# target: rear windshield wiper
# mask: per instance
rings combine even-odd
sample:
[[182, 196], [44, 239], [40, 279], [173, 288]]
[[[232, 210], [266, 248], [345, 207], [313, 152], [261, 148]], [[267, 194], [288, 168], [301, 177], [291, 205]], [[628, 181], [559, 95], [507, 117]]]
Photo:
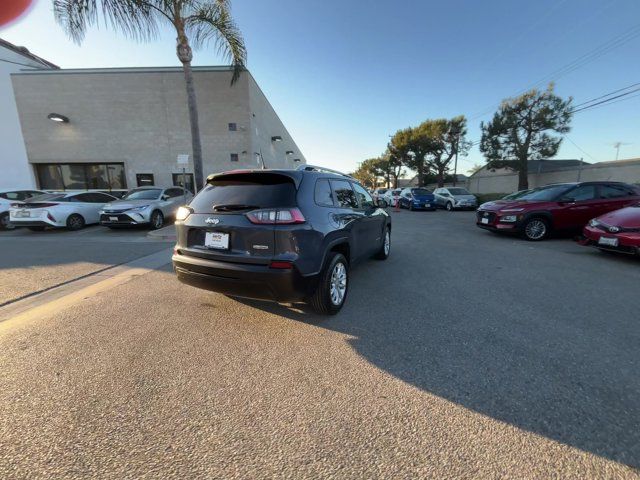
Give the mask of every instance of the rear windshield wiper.
[[251, 210], [261, 208], [255, 205], [235, 204], [224, 204], [222, 205], [214, 205], [212, 210], [221, 212], [230, 211]]

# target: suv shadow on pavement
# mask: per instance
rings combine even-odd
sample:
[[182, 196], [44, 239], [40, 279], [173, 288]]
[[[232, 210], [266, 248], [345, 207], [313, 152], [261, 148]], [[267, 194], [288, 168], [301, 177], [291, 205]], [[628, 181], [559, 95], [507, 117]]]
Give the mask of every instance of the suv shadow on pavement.
[[[524, 306], [501, 304], [498, 298], [474, 305], [468, 304], [441, 285], [418, 279], [408, 290], [401, 278], [411, 266], [410, 252], [401, 250], [397, 245], [390, 260], [396, 267], [383, 269], [377, 264], [364, 265], [354, 270], [349, 303], [338, 317], [328, 318], [316, 315], [305, 305], [286, 305], [239, 299], [244, 304], [260, 310], [348, 335], [354, 338], [348, 340], [356, 352], [377, 367], [400, 379], [425, 391], [492, 418], [579, 449], [634, 467], [640, 467], [640, 396], [638, 390], [637, 331], [630, 332], [611, 324], [607, 301], [602, 301], [599, 309], [593, 301], [586, 307], [596, 309], [593, 315], [601, 320], [585, 320], [581, 311], [560, 306], [555, 299], [541, 300], [537, 311]], [[384, 289], [380, 284], [380, 276], [386, 276]], [[434, 297], [445, 301], [433, 302]]]

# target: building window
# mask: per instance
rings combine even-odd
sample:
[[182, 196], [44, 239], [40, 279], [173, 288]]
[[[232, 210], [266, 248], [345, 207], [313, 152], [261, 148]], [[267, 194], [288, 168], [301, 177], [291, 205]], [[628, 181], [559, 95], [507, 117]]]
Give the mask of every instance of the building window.
[[73, 163], [69, 164], [61, 163], [59, 164], [39, 164], [35, 165], [36, 173], [40, 188], [48, 190], [77, 190], [98, 189], [111, 190], [126, 189], [127, 187], [124, 169], [124, 164], [109, 163], [101, 164], [97, 163], [93, 164]]
[[136, 174], [136, 178], [137, 184], [138, 187], [149, 186], [154, 186], [154, 175], [152, 174], [142, 173], [144, 174]]
[[194, 184], [194, 179], [193, 174], [189, 173], [184, 173], [184, 182], [182, 173], [173, 173], [172, 176], [173, 185], [182, 187], [191, 192], [191, 193], [195, 193]]
[[237, 124], [235, 123], [229, 123], [228, 126], [228, 130], [231, 131], [237, 131]]
[[230, 161], [233, 162], [238, 162], [239, 160], [239, 155], [236, 153], [231, 153], [230, 156]]

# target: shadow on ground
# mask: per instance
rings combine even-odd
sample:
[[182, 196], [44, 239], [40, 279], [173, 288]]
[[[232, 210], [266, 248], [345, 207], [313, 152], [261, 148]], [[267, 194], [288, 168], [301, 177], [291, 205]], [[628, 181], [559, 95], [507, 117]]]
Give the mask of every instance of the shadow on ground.
[[[532, 249], [526, 241], [513, 245], [514, 254], [504, 249], [506, 243], [486, 234], [463, 261], [440, 250], [424, 251], [420, 262], [416, 264], [416, 247], [410, 248], [400, 240], [388, 262], [368, 262], [352, 272], [348, 303], [336, 317], [319, 317], [303, 305], [288, 306], [249, 300], [238, 300], [253, 308], [349, 335], [353, 349], [375, 366], [408, 383], [467, 408], [531, 432], [634, 467], [640, 467], [640, 390], [639, 333], [640, 303], [637, 292], [636, 262], [593, 252], [578, 259], [585, 264], [575, 269], [567, 266], [577, 261], [573, 245], [563, 243]], [[596, 269], [604, 261], [603, 269], [622, 269], [619, 279], [597, 278]], [[469, 265], [473, 257], [486, 259]], [[636, 284], [619, 287], [633, 278]], [[530, 274], [530, 268], [538, 268], [539, 274]], [[491, 245], [499, 245], [500, 250], [494, 252]]]

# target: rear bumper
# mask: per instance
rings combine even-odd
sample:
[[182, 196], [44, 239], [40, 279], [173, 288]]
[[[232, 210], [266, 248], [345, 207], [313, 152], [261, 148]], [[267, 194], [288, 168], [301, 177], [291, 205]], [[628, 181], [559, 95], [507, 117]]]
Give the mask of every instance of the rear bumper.
[[272, 269], [265, 265], [251, 265], [207, 260], [178, 254], [174, 254], [172, 258], [174, 270], [179, 281], [191, 286], [228, 295], [254, 299], [282, 302], [302, 301], [311, 294], [317, 283], [317, 276], [304, 277], [298, 273], [295, 267], [289, 270]]

